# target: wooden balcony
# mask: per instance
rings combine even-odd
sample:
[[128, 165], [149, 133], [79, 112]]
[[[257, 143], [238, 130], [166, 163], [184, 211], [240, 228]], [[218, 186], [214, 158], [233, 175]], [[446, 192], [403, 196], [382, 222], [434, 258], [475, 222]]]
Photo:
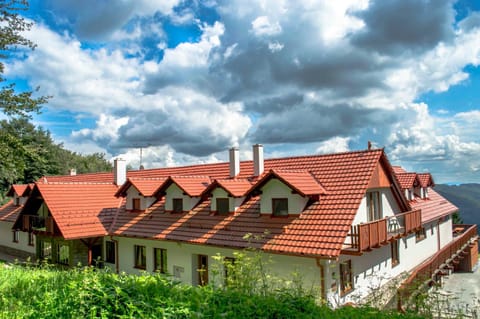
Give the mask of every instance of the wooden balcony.
[[23, 215], [22, 224], [22, 230], [25, 231], [29, 231], [44, 232], [48, 234], [53, 234], [54, 232], [54, 221], [52, 217], [50, 216], [45, 217], [41, 216], [33, 215]]
[[421, 214], [420, 210], [414, 210], [371, 222], [352, 226], [351, 231], [349, 234], [350, 240], [346, 245], [342, 251], [342, 253], [349, 254], [360, 254], [365, 251], [373, 249], [389, 243], [393, 239], [402, 237], [421, 228]]
[[399, 310], [403, 310], [405, 306], [411, 303], [419, 291], [435, 282], [438, 277], [444, 274], [449, 270], [455, 269], [459, 263], [465, 256], [469, 254], [469, 249], [477, 249], [475, 242], [479, 237], [477, 233], [477, 225], [453, 225], [453, 231], [454, 237], [452, 241], [436, 253], [430, 258], [414, 269], [410, 275], [402, 284], [398, 291], [397, 298], [397, 305]]

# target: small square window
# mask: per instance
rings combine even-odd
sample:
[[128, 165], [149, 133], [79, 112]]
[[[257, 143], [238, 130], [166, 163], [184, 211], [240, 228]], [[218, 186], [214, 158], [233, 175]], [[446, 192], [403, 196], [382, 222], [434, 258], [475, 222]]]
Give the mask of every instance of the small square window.
[[217, 198], [216, 201], [217, 214], [224, 215], [228, 214], [229, 212], [229, 199], [227, 198]]
[[425, 229], [423, 226], [420, 230], [416, 231], [415, 235], [416, 237], [416, 242], [422, 241], [422, 240], [426, 238], [426, 234]]
[[132, 201], [132, 210], [140, 210], [140, 198], [133, 198]]
[[175, 213], [182, 213], [183, 211], [183, 199], [179, 198], [176, 198], [172, 199], [172, 212]]
[[284, 198], [278, 198], [276, 199], [272, 199], [272, 215], [275, 216], [288, 216], [288, 199]]

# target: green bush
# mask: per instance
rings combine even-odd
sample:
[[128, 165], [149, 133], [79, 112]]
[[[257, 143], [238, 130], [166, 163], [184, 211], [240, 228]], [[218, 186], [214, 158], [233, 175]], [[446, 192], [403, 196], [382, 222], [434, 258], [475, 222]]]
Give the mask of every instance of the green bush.
[[[348, 307], [332, 310], [326, 306], [317, 304], [313, 295], [301, 292], [298, 287], [294, 289], [267, 289], [269, 284], [260, 280], [262, 290], [253, 289], [251, 285], [240, 287], [226, 285], [220, 288], [215, 286], [195, 287], [178, 283], [161, 274], [144, 274], [140, 276], [114, 273], [89, 267], [69, 270], [59, 270], [47, 265], [39, 267], [0, 265], [0, 318], [420, 318], [415, 315], [381, 311], [365, 307], [356, 308]], [[235, 275], [240, 276], [241, 271]]]

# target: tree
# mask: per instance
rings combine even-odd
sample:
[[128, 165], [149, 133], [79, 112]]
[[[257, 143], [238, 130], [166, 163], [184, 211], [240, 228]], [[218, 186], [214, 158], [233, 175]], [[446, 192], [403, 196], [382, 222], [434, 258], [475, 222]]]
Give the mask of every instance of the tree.
[[[24, 0], [0, 0], [0, 59], [7, 59], [20, 47], [34, 49], [35, 44], [23, 36], [22, 32], [29, 30], [32, 26], [32, 23], [26, 21], [19, 13], [28, 9], [28, 1]], [[43, 96], [34, 98], [31, 91], [17, 93], [15, 90], [15, 83], [11, 83], [0, 88], [0, 110], [8, 116], [15, 116], [28, 117], [31, 112], [38, 112], [41, 105], [47, 102], [48, 98]], [[6, 79], [3, 77], [4, 67], [4, 63], [0, 60], [0, 83], [5, 83]]]

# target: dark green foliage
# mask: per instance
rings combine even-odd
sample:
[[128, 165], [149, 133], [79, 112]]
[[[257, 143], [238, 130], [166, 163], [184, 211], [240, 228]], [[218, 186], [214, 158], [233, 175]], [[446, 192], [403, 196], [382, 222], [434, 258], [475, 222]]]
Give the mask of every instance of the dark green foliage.
[[138, 276], [112, 273], [91, 268], [79, 268], [67, 271], [56, 270], [46, 267], [39, 268], [15, 266], [8, 267], [0, 266], [0, 318], [7, 318], [328, 318], [422, 318], [413, 314], [402, 314], [394, 312], [386, 312], [366, 307], [346, 307], [333, 310], [324, 305], [318, 305], [313, 297], [307, 294], [291, 293], [286, 290], [273, 290], [264, 294], [248, 294], [232, 289], [216, 289], [211, 286], [195, 287], [179, 284], [160, 274]]
[[78, 173], [83, 173], [105, 171], [111, 171], [111, 164], [104, 158], [104, 154], [95, 153], [90, 155], [81, 155], [64, 149], [61, 144], [55, 144], [49, 133], [41, 128], [37, 128], [25, 118], [13, 118], [8, 121], [6, 120], [0, 121], [0, 149], [3, 150], [0, 154], [0, 204], [3, 195], [8, 191], [9, 186], [14, 183], [30, 183], [45, 175], [59, 175], [68, 174], [70, 168], [75, 168]]

